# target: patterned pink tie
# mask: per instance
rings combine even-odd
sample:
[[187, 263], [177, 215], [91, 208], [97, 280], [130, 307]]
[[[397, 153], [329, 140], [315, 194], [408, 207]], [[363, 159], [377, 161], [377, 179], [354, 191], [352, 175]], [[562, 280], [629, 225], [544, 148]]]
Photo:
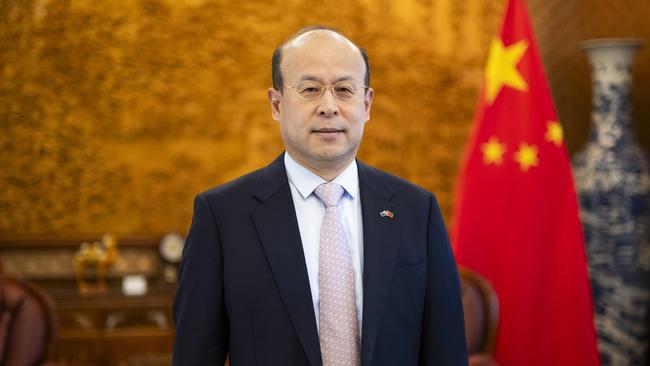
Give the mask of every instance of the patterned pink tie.
[[338, 206], [344, 191], [340, 185], [333, 183], [323, 183], [315, 189], [315, 194], [319, 197], [326, 207], [321, 229], [319, 256], [319, 287], [320, 303], [319, 307], [320, 321], [320, 344], [322, 356], [323, 366], [358, 366], [360, 362], [359, 337], [354, 277], [350, 252], [342, 225], [340, 210]]

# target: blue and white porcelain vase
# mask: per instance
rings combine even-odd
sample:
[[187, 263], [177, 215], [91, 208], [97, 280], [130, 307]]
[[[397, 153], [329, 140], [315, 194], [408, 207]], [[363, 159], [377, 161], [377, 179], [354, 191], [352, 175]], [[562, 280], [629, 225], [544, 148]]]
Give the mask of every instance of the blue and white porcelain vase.
[[596, 326], [602, 365], [646, 365], [648, 354], [650, 311], [650, 182], [648, 160], [640, 146], [635, 142], [631, 124], [631, 99], [632, 67], [635, 54], [642, 46], [642, 41], [631, 39], [603, 39], [583, 42], [581, 46], [588, 56], [592, 69], [592, 132], [590, 140], [584, 149], [574, 158], [574, 173], [577, 187], [586, 242], [589, 267], [594, 299]]

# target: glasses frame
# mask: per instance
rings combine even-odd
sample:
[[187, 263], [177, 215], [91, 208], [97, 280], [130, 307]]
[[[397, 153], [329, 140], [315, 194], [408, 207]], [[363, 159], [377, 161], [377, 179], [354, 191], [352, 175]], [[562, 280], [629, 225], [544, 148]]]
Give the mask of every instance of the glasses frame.
[[[304, 96], [299, 93], [297, 89], [299, 85], [287, 86], [283, 86], [279, 89], [293, 89], [300, 98], [307, 101], [313, 101], [320, 100], [323, 96], [326, 89], [330, 89], [331, 92], [335, 99], [342, 101], [348, 101], [354, 99], [355, 95], [349, 98], [341, 98], [334, 93], [334, 89], [337, 85], [350, 82], [350, 80], [342, 80], [334, 84], [330, 84], [324, 85], [316, 81], [312, 80], [308, 80], [305, 82], [311, 82], [316, 84], [322, 87], [319, 95], [313, 98], [309, 98]], [[362, 85], [363, 93], [359, 93], [360, 95], [364, 95], [370, 87], [366, 85]]]

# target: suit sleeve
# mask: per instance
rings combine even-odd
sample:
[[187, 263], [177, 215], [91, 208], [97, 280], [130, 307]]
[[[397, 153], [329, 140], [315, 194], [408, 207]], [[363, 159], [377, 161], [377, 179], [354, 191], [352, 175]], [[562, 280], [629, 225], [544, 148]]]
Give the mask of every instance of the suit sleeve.
[[195, 198], [193, 219], [183, 252], [179, 273], [179, 282], [173, 307], [173, 312], [176, 329], [173, 356], [173, 365], [224, 365], [228, 351], [229, 323], [225, 307], [224, 295], [222, 250], [216, 220], [205, 197], [200, 195]]
[[468, 360], [464, 324], [464, 318], [460, 290], [458, 272], [441, 214], [435, 198], [431, 196], [428, 226], [427, 261], [427, 284], [424, 320], [420, 350], [420, 365], [455, 366], [467, 365]]

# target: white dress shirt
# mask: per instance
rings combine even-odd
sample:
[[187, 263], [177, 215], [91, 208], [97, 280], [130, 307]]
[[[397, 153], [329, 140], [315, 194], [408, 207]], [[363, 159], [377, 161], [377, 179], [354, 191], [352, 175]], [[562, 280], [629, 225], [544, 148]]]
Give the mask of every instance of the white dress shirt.
[[[317, 325], [319, 330], [319, 254], [320, 230], [325, 211], [325, 206], [319, 198], [313, 193], [316, 187], [327, 181], [298, 163], [285, 151], [284, 161], [297, 218], [304, 253]], [[355, 282], [355, 289], [359, 330], [360, 334], [362, 328], [363, 290], [362, 276], [363, 270], [363, 230], [357, 165], [354, 159], [351, 164], [331, 182], [341, 185], [345, 190], [339, 206], [342, 217], [342, 222], [347, 241], [350, 249]]]

